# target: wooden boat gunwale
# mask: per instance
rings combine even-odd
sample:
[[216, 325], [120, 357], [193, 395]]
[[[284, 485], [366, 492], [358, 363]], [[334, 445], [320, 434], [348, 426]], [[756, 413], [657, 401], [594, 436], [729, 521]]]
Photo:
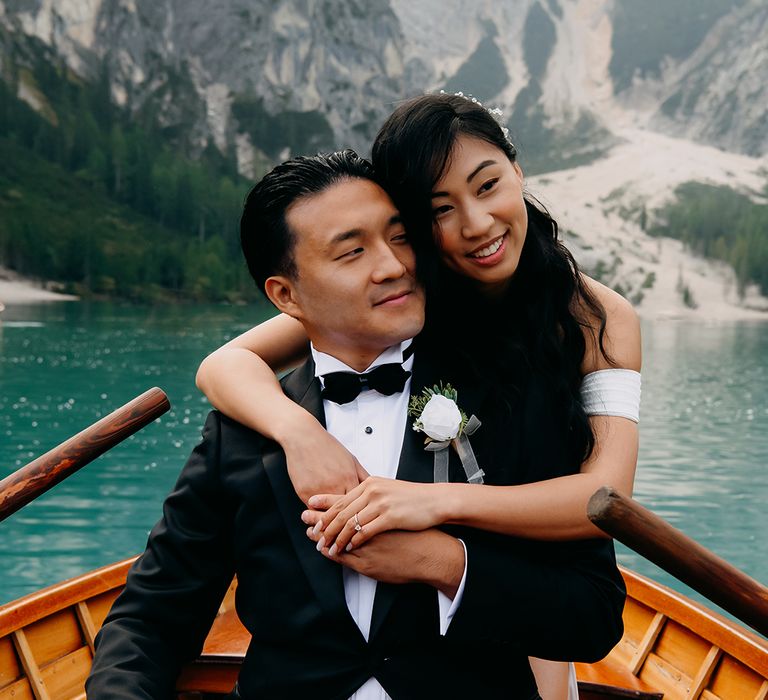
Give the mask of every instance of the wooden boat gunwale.
[[82, 575], [57, 583], [0, 606], [0, 638], [20, 629], [88, 599], [124, 585], [128, 570], [137, 557], [134, 556], [99, 568]]

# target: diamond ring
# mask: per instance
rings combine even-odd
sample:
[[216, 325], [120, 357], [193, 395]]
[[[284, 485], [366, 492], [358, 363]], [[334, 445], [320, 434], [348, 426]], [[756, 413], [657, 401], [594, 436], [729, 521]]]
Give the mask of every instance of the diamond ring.
[[354, 529], [356, 532], [360, 532], [362, 530], [362, 526], [359, 521], [357, 512], [355, 513], [353, 517], [354, 523]]

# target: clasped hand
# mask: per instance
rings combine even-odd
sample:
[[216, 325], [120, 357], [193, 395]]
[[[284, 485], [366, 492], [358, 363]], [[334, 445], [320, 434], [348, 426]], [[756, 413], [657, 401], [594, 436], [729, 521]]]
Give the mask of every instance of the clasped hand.
[[390, 530], [403, 530], [420, 531], [441, 524], [439, 485], [417, 483], [377, 477], [369, 477], [345, 495], [327, 494], [313, 495], [308, 502], [310, 509], [303, 512], [302, 519], [310, 528], [315, 541], [322, 541], [320, 549], [327, 548], [331, 556], [351, 551], [377, 535]]

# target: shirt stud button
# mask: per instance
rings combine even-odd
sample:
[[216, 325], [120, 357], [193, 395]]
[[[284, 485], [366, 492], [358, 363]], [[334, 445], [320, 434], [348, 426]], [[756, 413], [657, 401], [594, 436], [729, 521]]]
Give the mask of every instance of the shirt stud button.
[[371, 426], [367, 426], [366, 428], [365, 426], [365, 433], [369, 435], [373, 433], [373, 429]]

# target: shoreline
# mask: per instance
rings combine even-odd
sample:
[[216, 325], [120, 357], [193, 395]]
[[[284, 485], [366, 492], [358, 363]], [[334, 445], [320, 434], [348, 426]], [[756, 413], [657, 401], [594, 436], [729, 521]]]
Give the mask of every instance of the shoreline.
[[[748, 294], [747, 305], [740, 305], [714, 295], [702, 299], [705, 312], [701, 309], [689, 309], [670, 302], [670, 298], [649, 299], [635, 307], [639, 317], [644, 321], [657, 322], [691, 322], [709, 324], [716, 324], [737, 321], [768, 322], [768, 309], [760, 309], [760, 302], [766, 303], [760, 296]], [[33, 304], [72, 301], [82, 301], [79, 296], [47, 290], [43, 283], [32, 281], [0, 266], [0, 312], [11, 307]]]
[[0, 266], [0, 309], [24, 304], [79, 300], [78, 296], [56, 292], [45, 288], [44, 284], [38, 283], [20, 276], [16, 273]]

